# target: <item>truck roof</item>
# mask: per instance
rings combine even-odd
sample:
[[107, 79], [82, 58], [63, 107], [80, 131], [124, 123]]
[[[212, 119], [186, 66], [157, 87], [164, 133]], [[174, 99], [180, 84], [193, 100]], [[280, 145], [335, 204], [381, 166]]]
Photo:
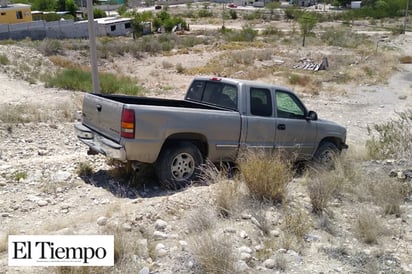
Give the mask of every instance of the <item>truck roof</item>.
[[206, 81], [204, 80], [223, 82], [236, 85], [245, 85], [254, 86], [269, 87], [273, 87], [276, 89], [278, 89], [286, 91], [293, 92], [291, 89], [284, 86], [277, 85], [269, 83], [264, 83], [264, 82], [248, 80], [232, 78], [213, 76], [196, 76], [193, 81], [197, 80], [201, 80]]

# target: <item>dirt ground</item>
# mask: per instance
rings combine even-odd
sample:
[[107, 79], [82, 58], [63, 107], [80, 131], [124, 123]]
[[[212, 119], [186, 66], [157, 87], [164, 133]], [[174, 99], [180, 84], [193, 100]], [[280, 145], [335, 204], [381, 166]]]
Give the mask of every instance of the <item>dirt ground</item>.
[[[104, 233], [104, 227], [96, 221], [104, 216], [110, 224], [120, 226], [124, 233], [147, 240], [144, 248], [148, 254], [128, 259], [128, 266], [121, 273], [185, 273], [195, 273], [195, 260], [190, 250], [190, 235], [187, 231], [186, 215], [193, 212], [206, 213], [214, 198], [217, 185], [190, 187], [177, 192], [165, 190], [155, 184], [148, 182], [147, 187], [137, 188], [121, 184], [110, 176], [110, 169], [104, 156], [86, 156], [87, 148], [78, 141], [74, 135], [73, 126], [80, 110], [83, 93], [44, 87], [42, 83], [31, 84], [5, 69], [0, 72], [0, 109], [18, 105], [32, 108], [42, 113], [61, 113], [34, 123], [0, 124], [0, 273], [57, 273], [58, 269], [9, 267], [7, 261], [7, 250], [5, 246], [7, 235], [22, 234], [89, 234]], [[272, 250], [274, 255], [282, 255], [285, 260], [286, 270], [277, 269], [258, 256], [263, 239], [249, 217], [219, 221], [215, 229], [231, 239], [236, 252], [238, 272], [257, 273], [412, 273], [412, 197], [402, 205], [402, 216], [382, 216], [386, 228], [393, 232], [379, 240], [377, 244], [367, 245], [357, 240], [349, 228], [357, 209], [348, 202], [341, 204], [337, 202], [332, 206], [336, 213], [337, 233], [333, 236], [315, 227], [309, 234], [303, 250]], [[345, 93], [325, 92], [315, 95], [300, 93], [305, 104], [318, 113], [319, 118], [332, 120], [347, 127], [349, 150], [361, 153], [368, 138], [367, 127], [394, 118], [397, 112], [412, 108], [412, 64], [399, 64], [396, 71], [382, 85], [345, 84], [338, 87]], [[152, 56], [132, 63], [126, 58], [119, 58], [111, 69], [126, 70], [138, 77], [147, 89], [153, 91], [148, 95], [183, 99], [185, 89], [193, 76], [177, 73], [173, 67], [179, 63], [188, 68], [205, 64], [216, 52], [189, 53], [164, 56]], [[291, 203], [309, 207], [309, 199], [298, 180], [291, 185], [290, 196]], [[398, 48], [400, 54], [408, 55], [412, 54], [412, 33], [396, 37], [388, 43]], [[372, 162], [364, 163], [375, 176], [387, 176], [389, 171], [397, 166], [392, 162]], [[80, 162], [86, 162], [93, 166], [94, 175], [86, 181], [77, 175], [77, 168]], [[275, 206], [266, 210], [272, 220], [281, 220], [281, 213]], [[16, 51], [15, 45], [1, 45], [0, 53], [10, 56]], [[273, 238], [279, 233], [281, 222], [273, 221]], [[238, 250], [245, 247], [251, 248], [248, 259]], [[273, 75], [258, 80], [276, 82], [277, 78]], [[27, 178], [15, 179], [18, 172], [26, 172]], [[161, 229], [155, 224], [160, 220], [166, 222], [166, 226]], [[164, 61], [174, 64], [172, 68], [164, 68]], [[404, 168], [412, 169], [411, 163], [408, 158]], [[29, 50], [28, 54], [38, 56], [37, 52]], [[161, 230], [163, 235], [155, 234], [156, 230]], [[340, 248], [347, 250], [339, 253]], [[335, 83], [324, 83], [331, 86]]]

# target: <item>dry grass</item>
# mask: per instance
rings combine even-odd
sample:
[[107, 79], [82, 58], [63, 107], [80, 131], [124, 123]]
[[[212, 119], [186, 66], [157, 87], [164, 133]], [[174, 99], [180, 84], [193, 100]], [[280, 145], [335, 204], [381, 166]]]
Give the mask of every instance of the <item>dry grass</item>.
[[8, 235], [1, 235], [0, 238], [0, 255], [3, 252], [7, 251], [8, 245], [8, 237], [9, 233]]
[[215, 211], [206, 205], [202, 206], [190, 211], [187, 215], [185, 219], [188, 231], [191, 233], [200, 233], [204, 231], [210, 230], [214, 228], [217, 222]]
[[74, 68], [78, 68], [79, 66], [78, 64], [74, 63], [71, 59], [64, 57], [56, 55], [52, 55], [54, 56], [49, 56], [49, 60], [55, 65], [61, 68], [71, 69]]
[[249, 151], [240, 158], [239, 165], [242, 179], [248, 188], [251, 196], [256, 199], [262, 201], [270, 201], [274, 203], [284, 203], [287, 193], [287, 187], [292, 177], [291, 165], [278, 154], [274, 155], [268, 155], [262, 152], [255, 152]]
[[282, 225], [282, 231], [289, 234], [295, 235], [298, 239], [303, 240], [303, 237], [311, 230], [312, 226], [311, 219], [310, 221], [309, 215], [306, 211], [302, 209], [298, 210], [292, 210], [290, 209], [286, 211], [284, 215], [284, 219]]
[[32, 104], [6, 105], [0, 106], [0, 121], [4, 123], [17, 124], [21, 123], [42, 122], [71, 122], [75, 120], [75, 106], [71, 103], [54, 106], [48, 106], [47, 109], [36, 104]]
[[400, 206], [404, 203], [405, 199], [408, 195], [410, 186], [408, 186], [408, 182], [404, 183], [394, 179], [393, 180], [389, 179], [377, 182], [371, 185], [371, 196], [375, 204], [379, 206], [383, 209], [383, 213], [386, 215], [394, 214], [400, 217], [401, 213], [401, 208]]
[[375, 213], [365, 209], [360, 209], [356, 217], [355, 222], [353, 226], [354, 232], [358, 239], [367, 244], [377, 244], [379, 237], [383, 235], [384, 230], [382, 225], [380, 221], [377, 217]]
[[405, 64], [411, 64], [412, 62], [412, 56], [403, 56], [399, 58], [400, 63]]
[[92, 175], [93, 173], [93, 168], [89, 163], [85, 162], [80, 162], [78, 165], [77, 169], [77, 173], [79, 177], [88, 177]]
[[235, 259], [233, 251], [232, 242], [229, 238], [223, 235], [219, 236], [213, 235], [209, 233], [203, 233], [192, 239], [191, 244], [191, 250], [196, 260], [195, 264], [197, 267], [197, 272], [195, 269], [195, 273], [209, 273], [218, 274], [235, 273], [234, 265]]
[[216, 202], [215, 201], [216, 206], [219, 216], [227, 218], [236, 215], [241, 209], [241, 203], [243, 196], [241, 189], [241, 185], [239, 181], [235, 180], [234, 181], [228, 180], [223, 180], [218, 184], [215, 196]]
[[372, 128], [368, 128], [369, 135], [372, 137], [367, 141], [366, 146], [369, 156], [373, 159], [402, 158], [410, 159], [412, 156], [412, 134], [410, 130], [412, 123], [412, 110], [411, 109], [399, 113], [397, 118], [381, 124], [375, 124]]

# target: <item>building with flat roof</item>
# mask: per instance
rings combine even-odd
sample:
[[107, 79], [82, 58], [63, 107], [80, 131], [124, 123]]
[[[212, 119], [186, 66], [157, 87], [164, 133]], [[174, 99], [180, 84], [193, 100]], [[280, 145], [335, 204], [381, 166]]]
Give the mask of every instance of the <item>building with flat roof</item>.
[[19, 23], [30, 22], [32, 21], [31, 6], [26, 4], [7, 4], [6, 0], [1, 2], [0, 11], [0, 24], [14, 24]]

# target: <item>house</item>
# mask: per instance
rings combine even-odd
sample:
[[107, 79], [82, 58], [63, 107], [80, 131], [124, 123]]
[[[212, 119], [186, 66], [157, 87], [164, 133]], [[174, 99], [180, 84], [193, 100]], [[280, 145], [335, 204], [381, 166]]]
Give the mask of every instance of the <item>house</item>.
[[306, 7], [311, 6], [316, 4], [318, 2], [315, 0], [290, 0], [289, 3], [291, 4], [295, 4], [301, 7]]
[[31, 6], [26, 4], [8, 4], [5, 0], [1, 1], [0, 12], [0, 24], [14, 24], [19, 23], [30, 22], [32, 21]]
[[363, 1], [351, 1], [351, 9], [357, 9], [361, 8], [361, 2]]
[[118, 36], [129, 35], [132, 31], [131, 18], [111, 17], [103, 17], [105, 18], [101, 18], [95, 19], [98, 25], [98, 35], [101, 36]]

